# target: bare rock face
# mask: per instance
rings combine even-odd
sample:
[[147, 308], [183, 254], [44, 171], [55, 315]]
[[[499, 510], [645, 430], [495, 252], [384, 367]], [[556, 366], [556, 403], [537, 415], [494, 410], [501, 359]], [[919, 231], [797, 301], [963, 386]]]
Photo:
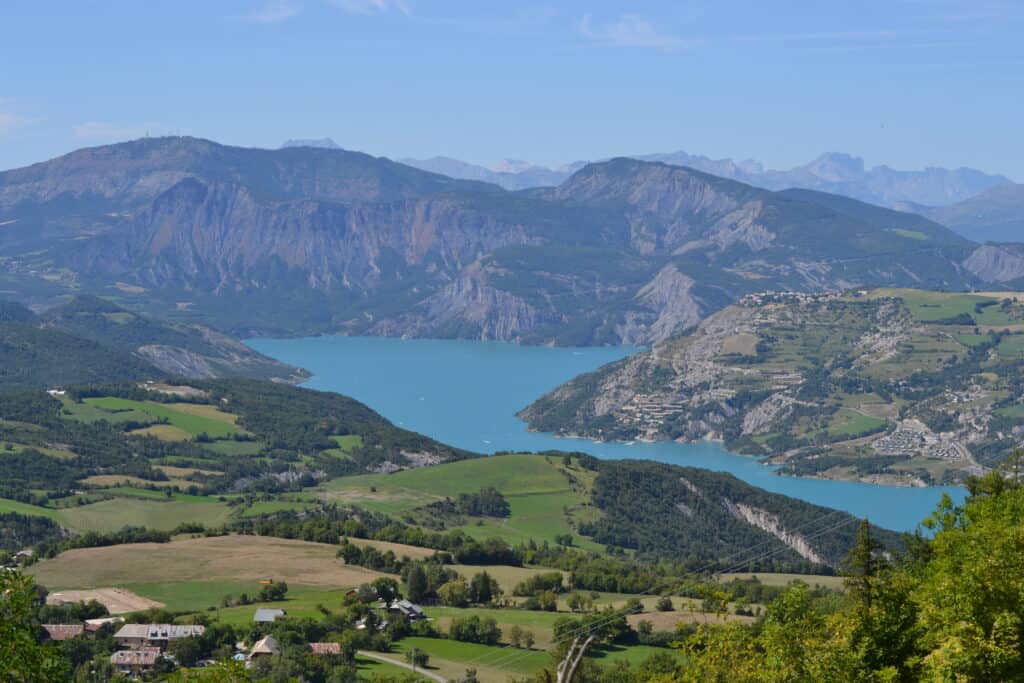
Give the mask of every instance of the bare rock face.
[[131, 288], [137, 309], [158, 314], [184, 310], [239, 334], [351, 333], [480, 338], [555, 344], [657, 343], [694, 326], [701, 318], [752, 292], [771, 290], [819, 291], [859, 284], [964, 288], [980, 282], [962, 263], [974, 246], [928, 220], [822, 193], [771, 192], [683, 167], [623, 158], [584, 166], [558, 187], [509, 192], [485, 183], [449, 178], [357, 152], [301, 146], [275, 150], [235, 148], [192, 138], [158, 138], [82, 150], [45, 163], [0, 174], [0, 254], [14, 287], [23, 287], [27, 299], [46, 289], [49, 304], [70, 291], [100, 294]]
[[155, 366], [171, 375], [200, 379], [208, 379], [216, 377], [217, 373], [211, 366], [207, 359], [200, 355], [186, 350], [174, 347], [157, 345], [145, 345], [138, 348], [139, 354]]
[[816, 551], [809, 541], [799, 534], [790, 531], [785, 528], [778, 516], [761, 509], [741, 503], [735, 503], [726, 499], [722, 503], [732, 515], [776, 537], [802, 557], [814, 563], [832, 565]]
[[986, 282], [1007, 282], [1024, 277], [1024, 249], [1019, 245], [1003, 245], [987, 244], [976, 248], [963, 263], [964, 268]]
[[680, 272], [674, 264], [670, 264], [658, 272], [657, 276], [637, 293], [636, 299], [657, 313], [657, 318], [647, 329], [643, 340], [657, 343], [694, 326], [701, 320], [705, 312], [702, 308], [701, 302], [693, 295], [694, 279]]

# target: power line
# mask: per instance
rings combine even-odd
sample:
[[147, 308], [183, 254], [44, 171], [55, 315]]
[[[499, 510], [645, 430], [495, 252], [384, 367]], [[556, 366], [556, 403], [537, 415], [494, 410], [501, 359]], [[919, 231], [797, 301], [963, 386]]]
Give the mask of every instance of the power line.
[[[583, 625], [566, 633], [560, 638], [554, 640], [552, 644], [557, 645], [570, 639], [590, 634], [624, 615], [620, 609], [595, 622]], [[689, 573], [697, 575], [721, 565], [722, 559], [729, 559], [781, 540], [770, 537], [763, 542], [716, 560]], [[753, 562], [792, 550], [789, 546], [783, 544], [782, 548], [776, 548], [752, 557], [746, 558], [724, 571], [714, 572], [718, 574], [727, 574]], [[804, 537], [810, 540], [860, 520], [852, 516], [835, 524], [827, 525]], [[487, 664], [489, 666], [501, 668], [529, 655], [529, 651], [515, 651]], [[821, 524], [830, 518], [845, 513], [837, 509], [793, 530], [798, 531]], [[654, 592], [660, 591], [658, 597], [669, 595], [682, 582], [675, 580], [671, 582], [666, 582], [655, 588]], [[480, 662], [492, 653], [488, 653], [463, 663], [468, 665]], [[511, 648], [510, 644], [503, 648]]]

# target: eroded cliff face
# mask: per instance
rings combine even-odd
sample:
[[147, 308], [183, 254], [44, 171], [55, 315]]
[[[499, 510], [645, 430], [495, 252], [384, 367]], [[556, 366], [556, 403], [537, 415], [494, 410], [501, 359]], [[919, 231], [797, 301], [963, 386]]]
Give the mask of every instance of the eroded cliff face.
[[185, 289], [211, 286], [214, 290], [273, 287], [279, 284], [280, 269], [299, 273], [309, 288], [370, 290], [387, 281], [401, 278], [412, 268], [440, 278], [451, 277], [486, 253], [505, 244], [525, 244], [531, 241], [520, 226], [505, 224], [465, 209], [449, 198], [411, 200], [382, 204], [343, 205], [312, 201], [260, 203], [248, 188], [229, 184], [206, 184], [190, 178], [160, 196], [151, 207], [128, 224], [72, 255], [72, 262], [85, 272], [134, 275], [141, 286], [165, 286], [170, 283]]
[[835, 566], [818, 553], [807, 539], [799, 534], [788, 530], [782, 523], [778, 516], [761, 509], [742, 503], [723, 499], [723, 504], [730, 514], [774, 536], [805, 559], [814, 563]]
[[1002, 283], [1024, 278], [1024, 249], [1019, 245], [1003, 245], [987, 244], [979, 247], [973, 251], [963, 264], [966, 269], [984, 281]]
[[[478, 338], [553, 344], [655, 344], [693, 328], [701, 319], [748, 293], [769, 290], [821, 291], [865, 283], [960, 288], [980, 282], [962, 263], [971, 246], [924, 219], [851, 202], [770, 192], [682, 167], [620, 159], [584, 167], [557, 188], [511, 192], [483, 183], [454, 180], [367, 155], [330, 149], [248, 150], [190, 138], [165, 138], [80, 151], [40, 165], [0, 174], [0, 212], [28, 206], [0, 236], [0, 250], [20, 251], [4, 262], [14, 283], [24, 282], [28, 291], [69, 289], [95, 293], [134, 290], [133, 306], [152, 312], [185, 311], [241, 334], [355, 333]], [[900, 233], [900, 220], [926, 231], [925, 240]], [[37, 226], [32, 211], [48, 217]], [[991, 276], [993, 268], [974, 268]]]

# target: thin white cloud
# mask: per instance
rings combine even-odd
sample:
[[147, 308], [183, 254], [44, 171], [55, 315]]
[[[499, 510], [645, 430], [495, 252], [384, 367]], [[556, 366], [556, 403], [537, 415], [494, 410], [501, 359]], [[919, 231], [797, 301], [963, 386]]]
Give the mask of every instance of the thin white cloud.
[[279, 23], [287, 20], [297, 15], [300, 9], [299, 5], [289, 0], [272, 0], [246, 16], [246, 20], [256, 23], [266, 24]]
[[412, 14], [410, 6], [403, 0], [330, 0], [330, 3], [341, 9], [351, 13], [367, 15], [386, 12], [394, 10], [408, 16]]
[[5, 98], [0, 98], [0, 134], [8, 133], [31, 123], [29, 119], [17, 113], [14, 109], [10, 101]]
[[142, 137], [146, 132], [144, 128], [125, 126], [120, 126], [106, 122], [91, 121], [72, 126], [72, 131], [75, 138], [82, 140], [124, 140]]
[[678, 37], [661, 32], [650, 22], [637, 15], [629, 14], [623, 15], [615, 22], [599, 26], [593, 25], [590, 14], [585, 14], [577, 25], [578, 32], [595, 43], [607, 46], [654, 49], [667, 51], [680, 48], [686, 43]]

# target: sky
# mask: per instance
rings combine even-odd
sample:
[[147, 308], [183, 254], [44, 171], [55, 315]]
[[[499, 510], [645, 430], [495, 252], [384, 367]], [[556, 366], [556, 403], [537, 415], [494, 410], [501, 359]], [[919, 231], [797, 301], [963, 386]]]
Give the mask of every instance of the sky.
[[0, 7], [0, 168], [20, 167], [77, 149], [148, 135], [184, 134], [243, 146], [278, 147], [285, 139], [331, 137], [343, 147], [393, 158], [444, 155], [490, 166], [510, 157], [553, 166], [578, 160], [680, 150], [719, 158], [758, 159], [773, 168], [789, 168], [829, 151], [843, 151], [901, 169], [969, 166], [1024, 181], [1024, 0], [702, 1], [667, 2], [434, 0], [5, 0]]

